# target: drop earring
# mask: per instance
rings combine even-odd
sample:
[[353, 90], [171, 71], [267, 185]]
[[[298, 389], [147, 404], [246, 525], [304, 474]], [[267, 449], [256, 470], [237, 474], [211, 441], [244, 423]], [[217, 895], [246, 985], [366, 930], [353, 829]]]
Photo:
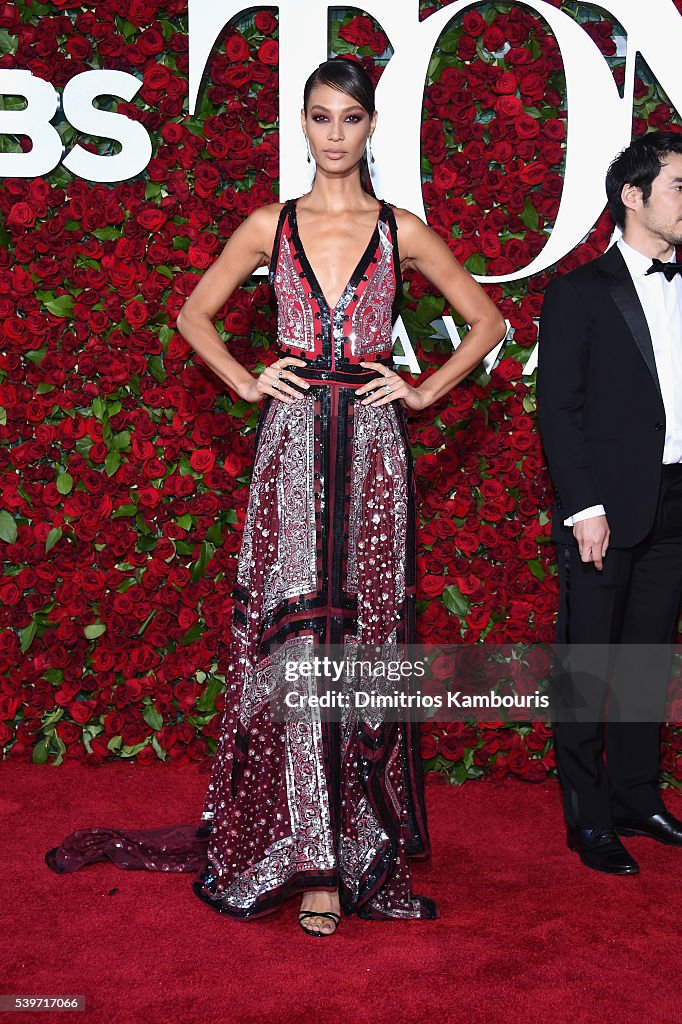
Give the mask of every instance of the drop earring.
[[375, 160], [372, 150], [372, 146], [371, 141], [372, 136], [370, 135], [367, 141], [368, 159], [369, 163], [374, 164]]
[[308, 137], [306, 133], [305, 137], [306, 141], [307, 153], [307, 161], [309, 165], [311, 162], [311, 154]]

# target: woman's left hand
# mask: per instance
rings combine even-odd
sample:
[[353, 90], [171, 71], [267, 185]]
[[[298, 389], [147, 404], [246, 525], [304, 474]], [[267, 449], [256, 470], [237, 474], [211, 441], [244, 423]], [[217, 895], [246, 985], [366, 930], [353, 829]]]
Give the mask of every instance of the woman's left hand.
[[377, 406], [400, 399], [404, 406], [413, 409], [422, 409], [425, 405], [424, 397], [417, 388], [412, 387], [398, 374], [381, 363], [364, 361], [359, 364], [366, 368], [375, 370], [382, 375], [381, 379], [371, 381], [356, 389], [356, 394], [366, 396], [361, 399], [361, 404]]

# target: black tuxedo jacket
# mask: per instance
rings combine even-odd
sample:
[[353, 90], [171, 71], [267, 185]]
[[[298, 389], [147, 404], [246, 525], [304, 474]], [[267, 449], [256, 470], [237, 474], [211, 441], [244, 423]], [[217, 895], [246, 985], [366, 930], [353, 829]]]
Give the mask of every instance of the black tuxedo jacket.
[[631, 277], [618, 246], [614, 245], [602, 256], [551, 282], [546, 290], [540, 323], [537, 395], [540, 432], [554, 486], [556, 500], [551, 535], [554, 542], [575, 543], [572, 529], [562, 525], [564, 518], [591, 506], [603, 503], [611, 532], [610, 546], [630, 548], [642, 540], [653, 526], [658, 500], [665, 433], [665, 414], [649, 328]]

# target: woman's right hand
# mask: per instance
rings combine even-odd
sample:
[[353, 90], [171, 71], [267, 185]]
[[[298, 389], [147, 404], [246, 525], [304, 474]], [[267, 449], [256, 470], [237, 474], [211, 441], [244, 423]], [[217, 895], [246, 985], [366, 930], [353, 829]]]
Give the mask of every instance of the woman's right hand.
[[260, 402], [264, 396], [270, 395], [288, 404], [305, 396], [286, 383], [286, 378], [296, 381], [297, 385], [307, 390], [310, 386], [308, 382], [285, 368], [290, 365], [306, 366], [306, 361], [293, 357], [286, 357], [276, 361], [270, 365], [246, 388], [240, 397], [249, 402]]

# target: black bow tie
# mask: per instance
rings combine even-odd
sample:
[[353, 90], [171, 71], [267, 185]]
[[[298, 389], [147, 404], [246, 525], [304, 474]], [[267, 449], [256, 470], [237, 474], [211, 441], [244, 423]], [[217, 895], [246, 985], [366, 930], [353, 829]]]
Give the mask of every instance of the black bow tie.
[[646, 276], [656, 272], [662, 272], [665, 276], [667, 281], [671, 281], [675, 275], [682, 272], [682, 263], [676, 263], [670, 262], [666, 263], [654, 258], [651, 267], [646, 271]]

